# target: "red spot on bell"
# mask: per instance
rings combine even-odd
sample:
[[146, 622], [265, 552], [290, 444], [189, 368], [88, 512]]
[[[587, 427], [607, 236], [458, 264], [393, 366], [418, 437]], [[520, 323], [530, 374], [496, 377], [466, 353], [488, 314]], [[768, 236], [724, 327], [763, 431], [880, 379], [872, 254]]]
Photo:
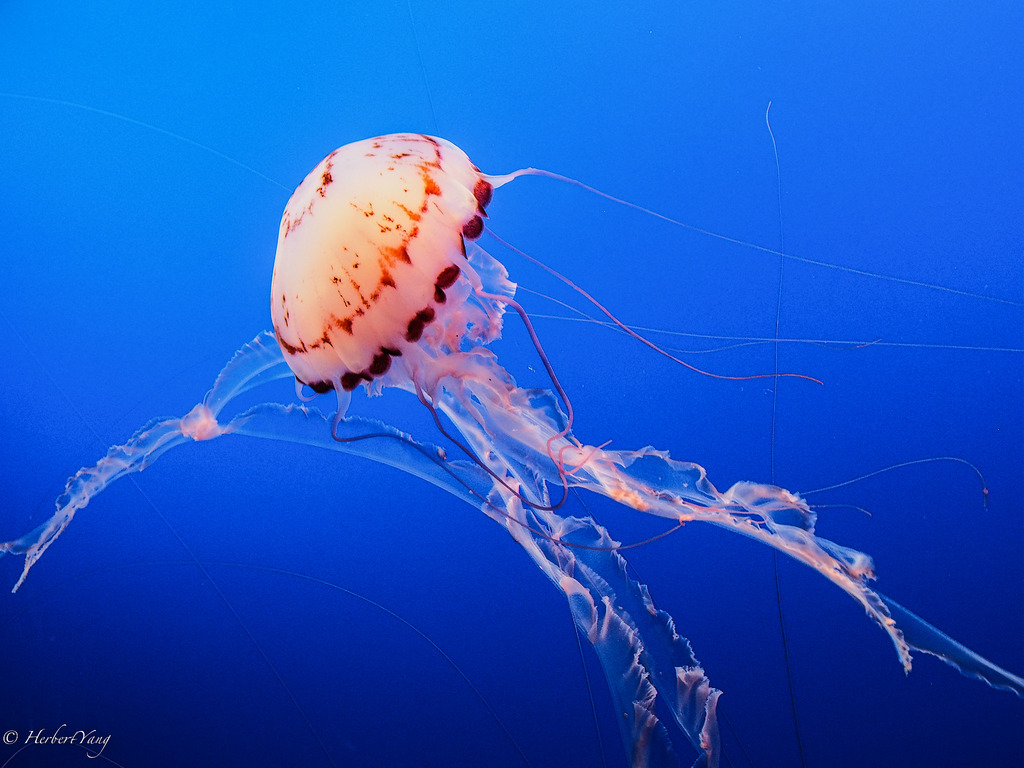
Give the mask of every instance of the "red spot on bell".
[[493, 194], [493, 187], [487, 180], [479, 179], [474, 187], [473, 193], [482, 212], [490, 202]]
[[484, 227], [481, 216], [475, 216], [463, 226], [462, 232], [465, 237], [471, 240], [477, 239], [482, 234]]

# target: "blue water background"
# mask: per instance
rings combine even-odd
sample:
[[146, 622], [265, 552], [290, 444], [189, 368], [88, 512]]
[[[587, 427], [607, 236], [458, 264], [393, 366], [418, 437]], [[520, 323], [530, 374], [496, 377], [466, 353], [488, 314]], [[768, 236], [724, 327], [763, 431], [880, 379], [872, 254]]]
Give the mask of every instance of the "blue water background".
[[[0, 491], [0, 539], [18, 536], [48, 517], [66, 478], [154, 416], [182, 414], [199, 400], [233, 350], [269, 326], [268, 293], [280, 214], [291, 190], [324, 154], [343, 143], [383, 133], [416, 130], [452, 139], [487, 173], [543, 166], [728, 238], [779, 249], [810, 260], [965, 292], [955, 293], [787, 259], [780, 302], [778, 257], [680, 228], [551, 180], [524, 178], [496, 192], [489, 227], [578, 282], [622, 317], [708, 372], [747, 374], [772, 372], [777, 313], [779, 343], [779, 367], [824, 381], [780, 380], [773, 412], [772, 380], [723, 381], [694, 374], [534, 293], [521, 296], [575, 405], [579, 437], [623, 449], [651, 444], [703, 465], [718, 488], [746, 478], [806, 491], [921, 457], [960, 456], [981, 468], [990, 491], [987, 509], [975, 473], [950, 461], [909, 467], [810, 498], [820, 509], [819, 534], [873, 555], [881, 589], [992, 660], [1024, 673], [1022, 523], [1022, 9], [1020, 3], [633, 3], [404, 3], [204, 3], [202, 10], [129, 3], [13, 2], [0, 4]], [[174, 451], [137, 479], [115, 485], [80, 513], [15, 596], [0, 590], [0, 731], [94, 730], [112, 737], [103, 755], [122, 765], [521, 766], [521, 757], [466, 682], [416, 632], [369, 604], [311, 582], [254, 568], [281, 568], [355, 590], [413, 623], [458, 663], [535, 766], [625, 766], [606, 686], [589, 648], [580, 656], [565, 601], [493, 521], [426, 484], [367, 461], [234, 437]], [[789, 693], [770, 550], [724, 531], [694, 525], [626, 555], [723, 691], [727, 765], [799, 766], [794, 700], [807, 766], [1022, 765], [1022, 703], [922, 656], [906, 678], [887, 639], [849, 598], [806, 567], [779, 559], [793, 692]], [[394, 393], [352, 404], [431, 441], [437, 436], [412, 398]], [[666, 523], [589, 498], [590, 510], [623, 542], [665, 531]], [[515, 320], [497, 352], [522, 384], [544, 385], [543, 369]], [[596, 313], [562, 285], [483, 237], [521, 285]], [[16, 755], [10, 766], [96, 765], [75, 748], [37, 745]], [[0, 560], [0, 586], [14, 585], [22, 561]], [[764, 116], [769, 101], [781, 172], [781, 216], [776, 163]], [[184, 546], [206, 563], [213, 583], [192, 564]], [[284, 384], [265, 397], [293, 402]]]

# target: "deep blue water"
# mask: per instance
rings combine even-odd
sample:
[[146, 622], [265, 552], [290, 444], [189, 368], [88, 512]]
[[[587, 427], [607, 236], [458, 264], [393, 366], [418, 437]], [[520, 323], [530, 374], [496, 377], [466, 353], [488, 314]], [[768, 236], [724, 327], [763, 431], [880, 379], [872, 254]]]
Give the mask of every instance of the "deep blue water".
[[[489, 211], [494, 231], [576, 280], [623, 318], [704, 370], [735, 375], [772, 371], [777, 306], [779, 367], [825, 381], [779, 380], [773, 431], [772, 380], [720, 381], [688, 371], [534, 293], [521, 296], [575, 405], [580, 438], [621, 448], [651, 444], [703, 465], [720, 489], [747, 478], [807, 491], [920, 457], [961, 456], [983, 471], [990, 493], [986, 509], [977, 476], [958, 462], [918, 464], [810, 498], [820, 509], [819, 534], [874, 556], [882, 590], [976, 650], [1017, 673], [1024, 672], [1024, 517], [1022, 513], [1022, 181], [1024, 177], [1021, 3], [950, 4], [668, 3], [595, 11], [590, 3], [411, 3], [208, 4], [194, 13], [114, 3], [17, 2], [0, 4], [0, 431], [0, 540], [20, 535], [46, 518], [67, 477], [154, 416], [182, 414], [199, 400], [233, 350], [269, 325], [268, 293], [280, 214], [292, 188], [334, 146], [381, 133], [414, 130], [452, 139], [486, 172], [547, 167], [701, 228], [773, 250], [780, 247], [779, 177], [764, 116], [769, 101], [781, 172], [781, 220], [786, 252], [831, 266], [786, 259], [780, 297], [779, 257], [669, 225], [551, 180], [525, 178], [499, 190]], [[580, 655], [565, 602], [497, 525], [428, 485], [367, 461], [231, 437], [171, 453], [132, 483], [120, 482], [82, 511], [14, 596], [0, 589], [0, 731], [94, 730], [111, 736], [103, 755], [121, 765], [523, 766], [519, 754], [468, 685], [419, 634], [367, 603], [271, 567], [334, 583], [387, 606], [443, 647], [490, 704], [533, 766], [625, 766], [605, 685], [589, 648]], [[799, 766], [794, 701], [807, 766], [1024, 765], [1022, 702], [922, 656], [905, 678], [887, 639], [846, 595], [800, 564], [779, 562], [794, 697], [788, 689], [770, 550], [726, 532], [695, 525], [626, 555], [723, 691], [726, 765]], [[352, 405], [434, 441], [428, 419], [411, 399], [396, 394]], [[498, 354], [520, 382], [544, 385], [543, 369], [512, 319]], [[481, 239], [524, 287], [585, 307], [570, 291], [486, 238]], [[590, 509], [622, 541], [639, 541], [667, 526], [606, 502]], [[74, 748], [36, 745], [17, 754], [10, 766], [93, 764]], [[0, 560], [0, 586], [15, 583], [22, 560]], [[183, 544], [207, 563], [214, 584], [191, 563]], [[583, 667], [593, 681], [598, 738]], [[288, 385], [265, 394], [291, 403]]]

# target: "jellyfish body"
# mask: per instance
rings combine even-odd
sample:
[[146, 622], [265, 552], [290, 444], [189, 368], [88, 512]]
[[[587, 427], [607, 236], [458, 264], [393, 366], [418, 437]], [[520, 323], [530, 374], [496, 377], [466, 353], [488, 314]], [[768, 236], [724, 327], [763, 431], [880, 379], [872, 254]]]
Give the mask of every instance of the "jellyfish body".
[[[595, 520], [560, 515], [550, 488], [587, 490], [673, 522], [705, 521], [758, 540], [812, 567], [857, 600], [890, 638], [905, 669], [909, 670], [912, 648], [934, 655], [966, 674], [1024, 697], [1024, 680], [982, 658], [869, 586], [874, 576], [870, 557], [817, 536], [815, 515], [798, 495], [771, 485], [742, 482], [719, 492], [701, 467], [653, 449], [610, 450], [581, 443], [553, 391], [521, 388], [487, 345], [498, 336], [516, 288], [501, 263], [470, 241], [482, 232], [482, 215], [492, 190], [514, 177], [483, 175], [456, 146], [439, 139], [401, 133], [351, 144], [332, 153], [297, 188], [282, 219], [272, 290], [273, 337], [264, 333], [242, 348], [225, 367], [206, 397], [182, 418], [156, 420], [70, 479], [51, 519], [19, 539], [0, 544], [0, 552], [26, 555], [21, 580], [81, 508], [114, 480], [145, 468], [173, 446], [234, 434], [306, 444], [378, 460], [426, 480], [479, 509], [503, 526], [566, 598], [575, 623], [594, 649], [604, 669], [630, 765], [675, 766], [678, 745], [668, 727], [676, 728], [698, 753], [695, 765], [716, 766], [719, 760], [715, 689], [670, 615], [656, 606], [647, 587], [628, 575], [618, 544]], [[362, 385], [370, 395], [392, 388], [412, 392], [433, 412], [439, 428], [445, 416], [467, 458], [459, 458], [388, 425], [345, 413], [347, 393]], [[335, 389], [340, 399], [333, 419], [306, 405], [260, 404], [232, 417], [221, 415], [237, 396], [270, 380], [292, 377], [321, 394]], [[654, 710], [660, 700], [674, 723], [667, 727]]]
[[[491, 186], [463, 152], [447, 141], [419, 135], [399, 134], [353, 143], [333, 151], [308, 175], [292, 195], [282, 218], [272, 284], [271, 310], [275, 335], [296, 378], [316, 391], [350, 391], [387, 373], [394, 359], [412, 352], [428, 326], [444, 327], [443, 316], [461, 310], [461, 302], [447, 302], [446, 292], [467, 268], [463, 235], [476, 236], [483, 230], [480, 216], [491, 196]], [[398, 376], [409, 378], [410, 361]]]

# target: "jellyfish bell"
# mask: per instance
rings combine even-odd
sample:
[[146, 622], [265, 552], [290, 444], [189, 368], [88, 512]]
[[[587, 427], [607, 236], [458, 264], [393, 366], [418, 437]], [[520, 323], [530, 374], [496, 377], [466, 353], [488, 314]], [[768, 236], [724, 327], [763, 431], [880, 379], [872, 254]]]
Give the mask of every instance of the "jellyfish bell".
[[[416, 134], [395, 134], [352, 143], [333, 151], [316, 166], [294, 192], [282, 216], [273, 275], [271, 311], [275, 336], [297, 381], [320, 393], [335, 389], [340, 394], [385, 376], [394, 367], [391, 382], [410, 380], [422, 363], [422, 351], [438, 356], [442, 347], [458, 346], [458, 337], [469, 332], [481, 341], [496, 335], [500, 329], [477, 313], [468, 312], [465, 300], [448, 302], [448, 291], [465, 294], [481, 280], [467, 259], [464, 239], [480, 236], [485, 207], [491, 199], [492, 184], [457, 146], [447, 141]], [[452, 336], [437, 332], [450, 327]]]

